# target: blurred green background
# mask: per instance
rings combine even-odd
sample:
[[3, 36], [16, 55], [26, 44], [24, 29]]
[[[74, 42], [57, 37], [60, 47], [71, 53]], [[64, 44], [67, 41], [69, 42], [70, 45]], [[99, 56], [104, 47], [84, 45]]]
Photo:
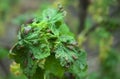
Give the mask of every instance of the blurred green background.
[[10, 65], [12, 61], [8, 56], [9, 51], [12, 46], [16, 42], [17, 38], [17, 33], [20, 26], [20, 25], [30, 23], [34, 17], [39, 17], [44, 9], [50, 8], [52, 7], [56, 7], [57, 4], [60, 3], [65, 7], [63, 8], [67, 11], [67, 15], [65, 19], [65, 20], [68, 25], [70, 29], [76, 36], [76, 41], [77, 39], [81, 49], [82, 48], [85, 49], [88, 55], [87, 57], [88, 67], [88, 79], [120, 79], [120, 74], [119, 76], [120, 70], [120, 21], [120, 0], [0, 0], [0, 79], [26, 79], [26, 77], [18, 72], [17, 64], [15, 68], [14, 66], [14, 71], [11, 72]]

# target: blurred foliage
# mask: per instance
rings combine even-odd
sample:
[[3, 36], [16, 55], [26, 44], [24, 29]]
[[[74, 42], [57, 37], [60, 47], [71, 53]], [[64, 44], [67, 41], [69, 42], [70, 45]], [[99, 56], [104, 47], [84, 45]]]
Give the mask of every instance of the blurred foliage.
[[100, 23], [100, 26], [106, 28], [104, 29], [114, 30], [118, 28], [119, 28], [120, 23], [119, 22], [120, 18], [119, 20], [120, 14], [120, 13], [118, 9], [116, 8], [119, 8], [118, 0], [109, 0], [111, 1], [105, 0], [98, 0], [100, 1], [96, 0], [92, 0], [91, 4], [89, 8], [89, 11], [92, 16], [92, 18], [95, 22]]
[[98, 78], [94, 78], [97, 79], [99, 78], [102, 79], [100, 78], [105, 79], [113, 79], [113, 78], [115, 79], [119, 79], [118, 74], [117, 72], [116, 74], [117, 68], [117, 66], [119, 62], [118, 59], [119, 56], [118, 51], [114, 50], [116, 49], [112, 47], [113, 41], [113, 36], [110, 34], [112, 33], [110, 33], [103, 28], [100, 28], [96, 29], [95, 34], [94, 31], [91, 37], [92, 37], [91, 39], [93, 40], [89, 40], [94, 42], [96, 43], [91, 43], [99, 46], [99, 51], [100, 65], [100, 71], [98, 75], [100, 76]]
[[8, 54], [8, 50], [7, 50], [4, 48], [0, 47], [0, 59], [5, 58], [6, 58]]
[[[96, 77], [92, 77], [92, 75], [90, 75], [90, 79], [119, 79], [120, 77], [118, 72], [117, 71], [116, 73], [118, 64], [120, 61], [118, 59], [119, 57], [118, 52], [115, 47], [114, 49], [113, 47], [114, 39], [113, 32], [117, 29], [119, 29], [120, 25], [119, 19], [118, 19], [120, 12], [118, 11], [117, 13], [115, 12], [110, 11], [113, 10], [111, 7], [116, 6], [116, 8], [119, 7], [118, 4], [117, 0], [109, 0], [111, 1], [105, 0], [92, 0], [91, 4], [89, 8], [89, 11], [92, 16], [92, 19], [96, 22], [94, 23], [98, 23], [98, 25], [94, 28], [96, 28], [95, 30], [91, 32], [89, 37], [90, 39], [90, 46], [94, 48], [97, 46], [100, 48], [98, 48], [99, 52], [100, 66], [100, 71], [101, 72], [97, 73]], [[89, 28], [91, 28], [90, 26]], [[94, 74], [93, 76], [95, 76]], [[115, 17], [116, 16], [118, 17]]]
[[11, 15], [13, 13], [14, 15], [13, 11], [11, 14], [12, 9], [13, 10], [15, 10], [15, 7], [18, 2], [18, 0], [0, 0], [0, 35], [3, 35], [5, 32], [5, 26], [11, 17], [13, 15]]
[[89, 12], [90, 12], [92, 16], [95, 21], [100, 22], [106, 18], [106, 15], [110, 14], [109, 13], [110, 7], [108, 6], [110, 6], [117, 1], [113, 0], [109, 0], [111, 1], [105, 0], [98, 0], [100, 1], [96, 0], [92, 0], [91, 4], [89, 8]]

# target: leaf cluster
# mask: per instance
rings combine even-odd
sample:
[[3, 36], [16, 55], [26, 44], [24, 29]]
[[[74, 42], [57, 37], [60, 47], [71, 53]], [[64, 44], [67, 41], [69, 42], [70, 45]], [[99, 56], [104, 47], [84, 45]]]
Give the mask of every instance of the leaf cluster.
[[19, 31], [18, 36], [18, 40], [16, 44], [12, 47], [9, 54], [11, 58], [15, 60], [15, 62], [20, 64], [21, 69], [22, 69], [24, 74], [30, 79], [51, 79], [55, 77], [60, 78], [64, 78], [65, 74], [64, 76], [65, 72], [67, 72], [72, 73], [75, 78], [78, 79], [79, 79], [84, 76], [87, 68], [86, 59], [86, 54], [84, 51], [80, 50], [77, 44], [73, 34], [70, 32], [67, 26], [64, 21], [65, 12], [64, 12], [61, 8], [57, 10], [53, 9], [48, 9], [44, 11], [41, 17], [38, 17], [34, 19], [32, 23], [26, 25], [22, 25]]

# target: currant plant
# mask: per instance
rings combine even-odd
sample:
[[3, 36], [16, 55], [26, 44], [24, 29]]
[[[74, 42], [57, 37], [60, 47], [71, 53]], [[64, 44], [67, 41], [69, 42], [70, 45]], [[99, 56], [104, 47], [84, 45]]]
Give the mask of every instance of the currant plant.
[[18, 36], [18, 40], [16, 44], [11, 48], [9, 56], [17, 63], [20, 64], [20, 68], [21, 68], [23, 73], [27, 76], [28, 79], [49, 79], [58, 78], [63, 79], [65, 75], [66, 71], [67, 73], [71, 73], [74, 77], [75, 79], [79, 79], [85, 77], [87, 68], [86, 59], [86, 54], [83, 50], [79, 49], [79, 46], [78, 46], [74, 36], [69, 30], [64, 20], [64, 17], [66, 13], [60, 5], [59, 8], [60, 9], [49, 9], [45, 10], [41, 16], [34, 19], [32, 23], [24, 25], [22, 25], [19, 31]]

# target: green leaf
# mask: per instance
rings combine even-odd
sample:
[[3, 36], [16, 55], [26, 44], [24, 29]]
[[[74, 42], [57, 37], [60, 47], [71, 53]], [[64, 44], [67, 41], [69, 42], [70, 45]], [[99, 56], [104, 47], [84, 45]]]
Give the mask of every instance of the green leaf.
[[[54, 55], [49, 56], [46, 60], [47, 60], [45, 63], [45, 68], [46, 72], [50, 74], [50, 73], [58, 77], [62, 77], [64, 75], [64, 71], [65, 71], [63, 67], [60, 65], [59, 61], [55, 59]], [[51, 61], [52, 61], [52, 62], [51, 63]]]
[[32, 79], [44, 79], [44, 70], [40, 69], [42, 68], [37, 67], [36, 72], [31, 78]]
[[50, 54], [50, 50], [48, 46], [45, 45], [47, 44], [41, 44], [40, 46], [34, 47], [36, 46], [31, 46], [30, 48], [33, 54], [36, 59], [42, 59], [48, 57]]

